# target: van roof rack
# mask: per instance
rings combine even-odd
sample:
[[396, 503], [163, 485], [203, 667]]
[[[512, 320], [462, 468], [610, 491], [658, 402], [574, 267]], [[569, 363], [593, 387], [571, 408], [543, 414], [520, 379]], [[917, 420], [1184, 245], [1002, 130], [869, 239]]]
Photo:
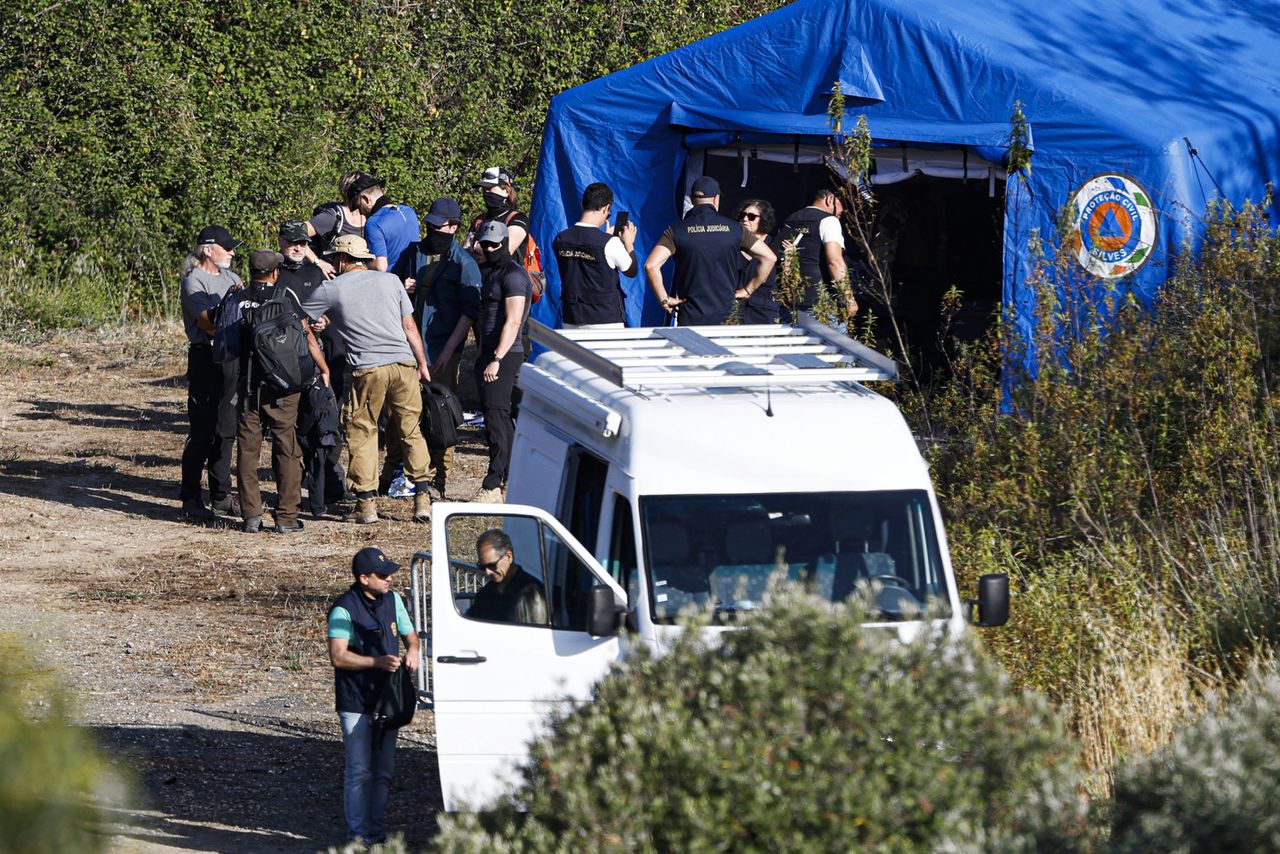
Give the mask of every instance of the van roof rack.
[[898, 380], [897, 362], [831, 328], [806, 313], [798, 313], [796, 324], [598, 329], [553, 329], [530, 318], [530, 334], [534, 341], [620, 387], [635, 390], [688, 385], [705, 388], [762, 386], [780, 382], [787, 385]]

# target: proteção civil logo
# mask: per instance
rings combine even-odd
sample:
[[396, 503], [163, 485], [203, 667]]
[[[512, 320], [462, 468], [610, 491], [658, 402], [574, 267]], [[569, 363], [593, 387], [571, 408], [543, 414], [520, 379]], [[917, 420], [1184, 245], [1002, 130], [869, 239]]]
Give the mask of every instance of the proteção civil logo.
[[1089, 178], [1073, 196], [1074, 227], [1071, 237], [1078, 261], [1089, 273], [1102, 278], [1118, 278], [1134, 273], [1150, 260], [1156, 243], [1157, 219], [1149, 194], [1133, 179], [1117, 174], [1103, 174]]

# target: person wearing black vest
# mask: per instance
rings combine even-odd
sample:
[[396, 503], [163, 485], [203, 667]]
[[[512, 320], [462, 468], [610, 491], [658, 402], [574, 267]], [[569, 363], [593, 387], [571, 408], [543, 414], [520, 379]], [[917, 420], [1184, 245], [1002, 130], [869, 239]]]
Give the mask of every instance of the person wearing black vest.
[[274, 530], [278, 533], [290, 533], [302, 530], [303, 525], [297, 516], [301, 499], [302, 457], [296, 434], [302, 391], [281, 392], [268, 386], [255, 368], [252, 340], [253, 311], [282, 293], [295, 322], [305, 334], [309, 351], [321, 383], [329, 386], [329, 367], [306, 319], [306, 315], [296, 295], [278, 284], [282, 254], [267, 250], [254, 250], [250, 255], [251, 285], [241, 293], [240, 306], [244, 315], [240, 357], [240, 405], [237, 430], [237, 475], [244, 532], [251, 533], [261, 532], [263, 507], [258, 472], [258, 465], [265, 431], [270, 431], [272, 438], [272, 465], [277, 488], [277, 502]]
[[[734, 221], [719, 214], [720, 188], [715, 178], [704, 176], [694, 182], [690, 198], [693, 206], [683, 219], [667, 229], [646, 260], [645, 269], [653, 293], [666, 312], [675, 315], [679, 326], [714, 325], [723, 323], [729, 315], [735, 299], [747, 299], [768, 277], [777, 261], [774, 252], [752, 232]], [[740, 287], [741, 252], [760, 262], [752, 278]], [[664, 284], [662, 268], [671, 257], [675, 257], [674, 296], [669, 294]]]
[[625, 299], [620, 283], [620, 273], [629, 277], [636, 275], [638, 264], [634, 251], [636, 225], [628, 221], [620, 233], [614, 234], [613, 228], [601, 229], [607, 225], [612, 210], [613, 192], [605, 183], [592, 183], [584, 192], [580, 220], [556, 236], [553, 244], [561, 279], [561, 299], [564, 328], [586, 327], [597, 328], [621, 327], [625, 325]]
[[[783, 240], [793, 245], [799, 270], [806, 282], [804, 296], [797, 309], [809, 310], [818, 299], [821, 288], [831, 289], [833, 296], [838, 296], [834, 288], [846, 278], [847, 266], [844, 258], [845, 242], [839, 218], [843, 211], [843, 205], [837, 193], [828, 187], [817, 192], [810, 206], [794, 213], [787, 219], [781, 232]], [[848, 297], [848, 310], [851, 317], [858, 309], [851, 293]]]
[[[344, 392], [345, 354], [340, 339], [315, 299], [316, 292], [330, 276], [309, 258], [313, 243], [307, 222], [290, 219], [281, 223], [277, 232], [282, 257], [277, 284], [297, 296], [307, 316], [306, 320], [321, 347], [325, 361], [332, 368], [329, 387], [320, 385], [301, 397], [298, 424], [320, 424], [322, 414], [337, 409]], [[324, 517], [329, 505], [346, 497], [346, 473], [340, 462], [342, 440], [329, 444], [299, 428], [298, 439], [302, 451], [304, 472], [303, 483], [313, 518]]]
[[[375, 731], [371, 717], [387, 675], [403, 666], [415, 672], [419, 661], [419, 640], [402, 598], [392, 590], [391, 575], [400, 568], [374, 546], [358, 551], [352, 561], [353, 585], [329, 607], [327, 626], [328, 652], [334, 671], [336, 708], [341, 724], [345, 752], [344, 808], [349, 840], [372, 844], [386, 840], [385, 812], [393, 768], [397, 730]], [[400, 638], [404, 638], [408, 648], [400, 655]]]

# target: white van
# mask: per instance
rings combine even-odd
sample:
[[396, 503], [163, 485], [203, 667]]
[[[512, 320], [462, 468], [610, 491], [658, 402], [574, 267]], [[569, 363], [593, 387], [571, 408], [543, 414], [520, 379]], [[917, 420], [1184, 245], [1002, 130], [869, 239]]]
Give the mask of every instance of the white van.
[[[897, 406], [860, 382], [897, 379], [895, 362], [804, 315], [797, 325], [554, 331], [534, 322], [533, 336], [549, 350], [522, 368], [520, 407], [506, 505], [438, 503], [433, 508], [432, 551], [415, 557], [412, 597], [418, 625], [430, 614], [430, 669], [439, 765], [446, 809], [480, 805], [502, 789], [553, 704], [587, 699], [592, 685], [626, 652], [623, 638], [661, 648], [685, 607], [708, 609], [716, 626], [731, 626], [738, 615], [764, 605], [774, 577], [806, 581], [822, 597], [839, 602], [866, 581], [878, 589], [874, 627], [909, 639], [926, 624], [919, 616], [927, 606], [941, 628], [962, 632], [969, 606], [977, 603], [983, 625], [999, 625], [1007, 617], [1007, 579], [984, 576], [976, 603], [961, 602], [952, 573], [940, 514], [925, 462]], [[468, 609], [487, 579], [477, 566], [476, 538], [491, 528], [510, 536], [515, 563], [541, 582], [548, 617], [542, 625], [468, 618]]]

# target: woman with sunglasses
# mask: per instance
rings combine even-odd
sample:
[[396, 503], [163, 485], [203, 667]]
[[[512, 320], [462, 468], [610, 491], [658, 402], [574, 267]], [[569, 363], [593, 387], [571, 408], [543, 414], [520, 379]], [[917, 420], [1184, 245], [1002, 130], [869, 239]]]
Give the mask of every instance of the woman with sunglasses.
[[[747, 199], [740, 203], [736, 209], [735, 218], [747, 230], [766, 242], [778, 258], [782, 258], [780, 241], [774, 231], [776, 224], [776, 216], [772, 203], [762, 199]], [[778, 265], [742, 305], [741, 320], [743, 324], [779, 323], [780, 308], [774, 293]], [[741, 282], [750, 282], [759, 262], [744, 253], [744, 263]]]

